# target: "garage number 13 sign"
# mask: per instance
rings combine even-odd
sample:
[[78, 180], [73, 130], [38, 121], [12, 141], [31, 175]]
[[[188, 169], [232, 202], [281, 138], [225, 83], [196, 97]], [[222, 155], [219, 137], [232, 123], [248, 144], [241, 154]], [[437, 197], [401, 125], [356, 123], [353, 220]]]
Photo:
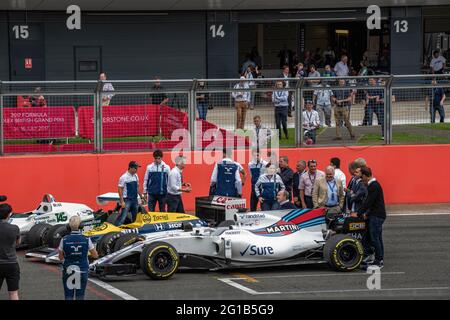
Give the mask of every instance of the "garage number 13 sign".
[[211, 37], [214, 38], [223, 38], [225, 37], [225, 33], [223, 25], [224, 24], [216, 25], [215, 24], [210, 26]]

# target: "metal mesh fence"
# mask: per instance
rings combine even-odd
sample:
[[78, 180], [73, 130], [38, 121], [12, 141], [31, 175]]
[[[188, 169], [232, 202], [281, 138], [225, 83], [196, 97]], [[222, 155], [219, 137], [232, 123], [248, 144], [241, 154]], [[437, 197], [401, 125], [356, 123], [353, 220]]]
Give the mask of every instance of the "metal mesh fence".
[[124, 151], [183, 148], [205, 149], [214, 141], [217, 147], [248, 148], [255, 145], [255, 130], [258, 126], [270, 130], [269, 135], [279, 137], [279, 147], [296, 147], [370, 145], [397, 143], [450, 143], [449, 116], [447, 99], [450, 95], [450, 77], [446, 75], [434, 76], [386, 76], [331, 78], [281, 79], [251, 79], [165, 80], [139, 81], [88, 81], [6, 82], [0, 83], [1, 121], [0, 151], [4, 154], [33, 153]]

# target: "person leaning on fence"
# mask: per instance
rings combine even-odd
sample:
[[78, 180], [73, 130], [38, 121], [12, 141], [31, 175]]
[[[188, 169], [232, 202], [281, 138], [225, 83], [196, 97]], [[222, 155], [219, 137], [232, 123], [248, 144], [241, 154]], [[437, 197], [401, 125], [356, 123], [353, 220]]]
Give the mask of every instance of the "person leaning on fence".
[[344, 202], [344, 193], [341, 180], [335, 177], [335, 171], [333, 166], [327, 166], [325, 173], [325, 177], [320, 178], [315, 182], [312, 194], [313, 206], [315, 208], [327, 208], [327, 212], [326, 216], [328, 220], [332, 220], [337, 214], [341, 213]]
[[62, 278], [64, 290], [65, 300], [84, 300], [88, 277], [89, 266], [88, 256], [90, 252], [92, 258], [98, 258], [98, 254], [91, 240], [82, 234], [80, 230], [81, 218], [78, 216], [74, 216], [69, 219], [70, 234], [63, 237], [60, 242], [59, 247], [59, 258], [63, 263], [63, 271]]
[[137, 173], [138, 168], [141, 167], [136, 161], [131, 161], [128, 166], [128, 170], [120, 177], [118, 185], [118, 190], [120, 201], [121, 208], [122, 210], [118, 217], [116, 221], [116, 226], [119, 226], [123, 224], [129, 212], [131, 213], [132, 222], [136, 221], [136, 217], [139, 209], [138, 202], [138, 195], [142, 200], [146, 198], [139, 191], [139, 179]]
[[167, 203], [168, 211], [170, 212], [185, 213], [182, 197], [182, 192], [189, 193], [192, 191], [191, 184], [183, 182], [182, 173], [186, 165], [186, 159], [182, 156], [178, 156], [175, 160], [176, 166], [170, 171], [168, 179], [167, 192], [168, 192], [167, 199]]
[[168, 95], [164, 92], [164, 88], [161, 84], [160, 79], [159, 77], [155, 77], [155, 82], [152, 88], [152, 90], [156, 92], [150, 94], [151, 99], [151, 103], [157, 105], [167, 105], [169, 101]]
[[316, 144], [316, 131], [320, 126], [320, 122], [319, 115], [317, 111], [313, 110], [313, 103], [311, 100], [307, 100], [306, 103], [306, 110], [302, 112], [303, 123], [302, 125], [306, 142], [308, 145], [308, 139], [310, 139], [312, 143]]
[[[444, 103], [446, 99], [446, 96], [443, 88], [441, 87], [435, 87], [431, 89], [431, 99], [427, 94], [426, 99], [426, 104], [425, 108], [429, 107], [430, 114], [431, 118], [431, 123], [435, 123], [436, 112], [440, 113], [439, 114], [441, 124], [442, 123], [444, 123], [445, 119], [445, 114]], [[431, 83], [436, 86], [437, 84], [437, 80], [433, 79]]]
[[278, 208], [277, 195], [278, 192], [285, 189], [285, 187], [281, 178], [276, 172], [276, 168], [273, 164], [268, 168], [266, 173], [261, 175], [258, 180], [255, 186], [255, 192], [261, 204], [262, 211], [276, 210]]
[[280, 141], [281, 139], [281, 127], [282, 127], [286, 139], [288, 139], [287, 117], [289, 110], [289, 93], [287, 90], [283, 90], [283, 81], [277, 81], [276, 86], [277, 90], [272, 92], [272, 101], [274, 105], [275, 111], [275, 116], [276, 128], [278, 131]]
[[108, 80], [105, 72], [101, 72], [99, 76], [99, 80], [104, 82], [103, 85], [101, 92], [102, 91], [101, 99], [102, 97], [102, 106], [109, 106], [112, 98], [114, 97], [114, 94], [112, 93], [104, 93], [107, 92], [113, 92], [114, 90], [114, 88], [112, 84], [107, 82], [105, 83], [104, 81]]
[[[349, 132], [351, 139], [354, 139], [355, 137], [350, 119], [350, 110], [353, 96], [351, 90], [347, 89], [343, 89], [341, 90], [335, 90], [334, 101], [336, 105], [334, 109], [334, 113], [336, 125], [336, 135], [335, 140], [341, 140], [342, 138], [340, 130], [341, 123], [343, 122]], [[344, 88], [346, 83], [344, 79], [339, 79], [339, 86]]]
[[160, 212], [166, 212], [167, 188], [168, 176], [170, 172], [170, 166], [165, 163], [162, 159], [163, 158], [163, 154], [161, 150], [155, 150], [153, 153], [154, 162], [148, 165], [145, 173], [143, 185], [143, 191], [144, 195], [147, 194], [148, 204], [148, 211], [153, 212], [156, 210], [156, 205], [158, 202]]
[[260, 176], [266, 172], [266, 168], [269, 163], [260, 157], [259, 149], [253, 149], [252, 152], [252, 159], [248, 165], [251, 177], [251, 187], [250, 210], [256, 212], [259, 200], [256, 195], [255, 188], [257, 182]]
[[19, 300], [20, 267], [17, 259], [16, 250], [16, 246], [20, 245], [21, 240], [19, 227], [8, 222], [12, 214], [12, 207], [7, 203], [0, 204], [0, 290], [4, 282], [6, 279], [7, 288], [10, 300]]
[[[235, 99], [236, 117], [236, 129], [240, 129], [244, 130], [245, 124], [246, 115], [250, 100], [250, 91], [233, 91], [231, 96]], [[249, 86], [247, 82], [245, 77], [241, 76], [239, 82], [234, 87], [235, 90], [249, 89]]]

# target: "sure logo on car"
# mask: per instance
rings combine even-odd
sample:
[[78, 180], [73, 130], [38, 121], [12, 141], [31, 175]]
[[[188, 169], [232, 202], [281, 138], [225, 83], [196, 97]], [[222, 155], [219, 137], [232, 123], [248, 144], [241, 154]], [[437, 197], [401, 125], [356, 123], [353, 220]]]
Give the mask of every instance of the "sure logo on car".
[[241, 256], [243, 256], [247, 254], [250, 256], [263, 256], [272, 255], [274, 254], [274, 250], [273, 248], [269, 246], [259, 247], [255, 245], [248, 245], [245, 250], [244, 250], [240, 252]]

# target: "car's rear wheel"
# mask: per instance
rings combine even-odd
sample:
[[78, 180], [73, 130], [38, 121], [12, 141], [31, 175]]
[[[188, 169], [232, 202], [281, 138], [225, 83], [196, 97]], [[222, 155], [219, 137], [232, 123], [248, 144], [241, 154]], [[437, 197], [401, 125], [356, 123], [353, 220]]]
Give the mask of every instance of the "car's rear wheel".
[[169, 244], [164, 242], [156, 242], [145, 246], [141, 254], [140, 261], [140, 265], [145, 274], [151, 278], [155, 280], [165, 280], [171, 278], [178, 269], [179, 265], [179, 257], [177, 252], [175, 248]]
[[97, 243], [97, 251], [99, 256], [102, 257], [107, 255], [113, 252], [114, 244], [117, 239], [122, 235], [120, 232], [112, 232], [102, 236]]
[[145, 238], [142, 236], [138, 234], [123, 234], [115, 241], [114, 246], [112, 252], [116, 252], [137, 242], [143, 241]]
[[64, 236], [69, 234], [70, 232], [68, 225], [63, 224], [59, 224], [53, 226], [49, 229], [44, 241], [48, 247], [52, 248], [56, 248], [58, 247], [61, 240]]
[[325, 260], [326, 260], [332, 269], [339, 271], [352, 271], [358, 268], [362, 262], [363, 256], [364, 251], [361, 242], [347, 235], [341, 234], [334, 235], [326, 241], [323, 252]]
[[44, 223], [40, 223], [33, 226], [28, 233], [27, 236], [28, 247], [31, 249], [34, 248], [44, 245], [44, 240], [49, 230], [52, 226], [49, 224]]

